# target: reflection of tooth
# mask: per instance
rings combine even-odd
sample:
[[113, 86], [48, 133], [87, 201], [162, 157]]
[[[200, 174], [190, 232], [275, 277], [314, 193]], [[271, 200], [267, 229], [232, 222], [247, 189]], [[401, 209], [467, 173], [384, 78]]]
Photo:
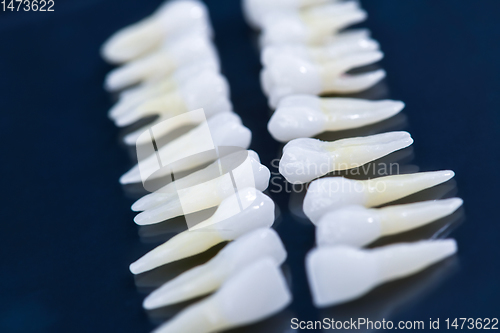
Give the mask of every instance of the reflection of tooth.
[[102, 48], [102, 54], [103, 58], [112, 63], [121, 63], [131, 60], [147, 53], [159, 46], [165, 38], [171, 37], [189, 29], [195, 30], [206, 35], [210, 35], [211, 33], [207, 10], [201, 1], [189, 0], [183, 0], [181, 1], [168, 1], [163, 5], [151, 16], [137, 23], [120, 30], [108, 39]]
[[[205, 251], [218, 243], [235, 239], [257, 228], [270, 227], [274, 221], [274, 202], [268, 197], [259, 191], [252, 188], [246, 188], [227, 198], [223, 201], [212, 216], [195, 227], [180, 233], [169, 240], [165, 243], [157, 247], [130, 265], [130, 271], [135, 274], [138, 274], [168, 263], [176, 261]], [[239, 205], [246, 208], [240, 210]]]
[[110, 72], [106, 78], [105, 86], [107, 90], [115, 91], [151, 78], [169, 75], [177, 69], [187, 65], [208, 60], [213, 61], [217, 61], [217, 55], [213, 45], [204, 36], [197, 34], [188, 34], [179, 37], [168, 43], [161, 49], [124, 65]]
[[[251, 139], [251, 134], [250, 130], [242, 125], [239, 117], [233, 113], [226, 112], [214, 116], [187, 133], [165, 145], [159, 145], [158, 154], [153, 154], [146, 158], [140, 159], [140, 163], [123, 175], [120, 179], [121, 184], [139, 183], [142, 179], [141, 172], [145, 175], [151, 175], [159, 170], [158, 163], [158, 156], [160, 156], [163, 166], [167, 166], [171, 163], [178, 161], [186, 157], [195, 155], [202, 151], [222, 146], [229, 146], [240, 147], [245, 149], [249, 146]], [[175, 167], [178, 172], [194, 168], [214, 160], [208, 156], [204, 155], [195, 161], [191, 160]], [[208, 134], [214, 143], [203, 140]], [[172, 171], [165, 169], [166, 174], [158, 174], [157, 177], [168, 174]], [[157, 145], [160, 141], [157, 138]]]
[[[237, 168], [243, 169], [250, 164], [252, 168], [254, 175], [255, 188], [259, 189], [263, 191], [267, 188], [270, 175], [269, 170], [264, 165], [260, 164], [260, 159], [257, 153], [252, 150], [246, 150], [233, 153], [222, 157], [203, 169], [192, 173], [182, 178], [176, 180], [164, 186], [153, 193], [146, 195], [135, 202], [132, 206], [132, 211], [142, 211], [154, 208], [170, 200], [177, 199], [177, 189], [184, 189], [207, 182], [229, 172], [233, 171]], [[242, 172], [238, 171], [237, 174], [243, 176]]]
[[424, 241], [415, 243], [397, 244], [369, 250], [363, 250], [345, 246], [325, 247], [316, 249], [309, 253], [306, 259], [306, 268], [313, 298], [314, 304], [319, 307], [323, 307], [349, 301], [362, 296], [379, 284], [414, 274], [439, 261], [455, 253], [457, 248], [455, 240], [450, 239], [446, 240]]
[[[367, 83], [372, 85], [378, 82], [382, 77], [375, 72], [353, 75], [349, 80], [344, 77], [346, 71], [361, 66], [373, 63], [381, 59], [383, 55], [380, 51], [369, 51], [342, 57], [338, 60], [321, 63], [307, 60], [297, 56], [287, 54], [277, 55], [272, 60], [269, 65], [265, 67], [261, 73], [261, 82], [264, 90], [270, 99], [270, 103], [274, 108], [283, 97], [294, 94], [310, 94], [315, 95], [326, 93], [336, 92], [338, 87], [345, 89], [351, 88], [356, 89], [360, 87], [368, 88]], [[358, 78], [354, 82], [351, 80]]]
[[316, 180], [311, 183], [304, 199], [303, 209], [305, 214], [310, 220], [316, 222], [320, 219], [322, 215], [329, 211], [350, 205], [362, 205], [366, 207], [375, 207], [401, 198], [439, 184], [451, 179], [454, 175], [453, 171], [447, 170], [445, 171], [423, 172], [419, 173], [388, 176], [362, 181], [348, 179], [341, 177], [328, 177]]
[[452, 213], [462, 205], [462, 200], [458, 198], [452, 198], [444, 200], [420, 202], [416, 203], [392, 206], [378, 209], [370, 209], [360, 206], [350, 206], [327, 213], [317, 222], [316, 237], [318, 247], [327, 246], [339, 245], [362, 246], [369, 244], [382, 236], [392, 235], [414, 229], [444, 217]]
[[279, 164], [279, 172], [291, 183], [305, 183], [330, 172], [355, 168], [411, 145], [413, 140], [408, 132], [389, 132], [370, 136], [344, 139], [331, 142], [326, 142], [316, 139], [305, 138], [295, 139], [286, 144], [283, 149], [283, 155]]
[[120, 93], [120, 97], [117, 103], [110, 109], [109, 116], [111, 119], [115, 119], [121, 115], [132, 110], [149, 99], [158, 97], [168, 93], [200, 73], [206, 71], [219, 72], [219, 64], [213, 59], [207, 59], [198, 63], [190, 64], [177, 69], [171, 76], [167, 77], [160, 76], [147, 81], [135, 87], [125, 90]]
[[291, 296], [282, 273], [271, 258], [265, 258], [253, 264], [240, 272], [224, 283], [221, 288], [213, 295], [185, 309], [170, 321], [158, 328], [154, 333], [169, 333], [188, 332], [205, 333], [219, 331], [229, 328], [248, 324], [262, 320], [279, 312], [291, 302]]
[[220, 287], [222, 283], [232, 275], [240, 271], [251, 264], [265, 257], [269, 257], [273, 259], [276, 266], [280, 266], [286, 258], [286, 251], [278, 235], [274, 230], [265, 228], [256, 230], [239, 238], [222, 249], [216, 256], [206, 263], [196, 267], [184, 273], [168, 282], [152, 293], [145, 299], [143, 304], [146, 309], [151, 309], [180, 302], [215, 291]]
[[330, 1], [328, 0], [290, 0], [280, 1], [258, 0], [243, 0], [244, 13], [247, 20], [249, 24], [257, 28], [262, 26], [262, 20], [267, 13], [273, 12], [296, 11], [302, 8], [309, 6], [325, 3]]
[[404, 106], [404, 102], [388, 100], [373, 101], [349, 98], [322, 98], [311, 95], [291, 95], [282, 99], [268, 124], [268, 130], [275, 139], [282, 142], [286, 142], [298, 138], [312, 137], [325, 131], [335, 131], [355, 128], [378, 122], [393, 116], [402, 110]]
[[[157, 192], [151, 194], [138, 201], [136, 206], [148, 207], [146, 210], [136, 216], [134, 220], [137, 224], [144, 225], [156, 223], [178, 216], [200, 211], [208, 208], [217, 206], [225, 199], [234, 194], [235, 190], [234, 185], [240, 189], [247, 187], [254, 187], [263, 192], [268, 186], [270, 175], [268, 168], [261, 164], [255, 159], [253, 154], [248, 154], [248, 157], [239, 166], [216, 178], [210, 177], [219, 165], [211, 164], [214, 166], [209, 170], [205, 169], [186, 177], [188, 179], [181, 179], [164, 187]], [[218, 162], [230, 164], [231, 155], [226, 159], [222, 158]], [[177, 188], [178, 185], [188, 187]], [[213, 178], [210, 180], [204, 181], [206, 178]], [[198, 183], [198, 179], [205, 182]]]
[[297, 56], [301, 58], [320, 63], [331, 61], [336, 61], [343, 56], [351, 56], [355, 54], [371, 51], [375, 51], [379, 49], [379, 44], [371, 38], [354, 34], [355, 35], [334, 39], [333, 41], [317, 46], [308, 46], [301, 44], [272, 45], [264, 48], [261, 55], [261, 60], [264, 65], [265, 66], [272, 63], [275, 57], [285, 54], [293, 56]]

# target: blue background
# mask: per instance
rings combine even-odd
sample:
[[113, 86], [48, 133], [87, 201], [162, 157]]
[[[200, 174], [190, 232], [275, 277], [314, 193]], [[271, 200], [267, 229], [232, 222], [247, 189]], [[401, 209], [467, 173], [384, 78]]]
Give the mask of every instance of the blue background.
[[[119, 131], [105, 116], [114, 99], [102, 89], [104, 76], [112, 68], [99, 58], [99, 47], [112, 32], [151, 13], [161, 1], [102, 0], [56, 1], [54, 12], [0, 12], [0, 137], [2, 144], [2, 224], [0, 235], [0, 332], [145, 332], [176, 310], [148, 314], [142, 310], [143, 288], [154, 285], [154, 277], [146, 277], [136, 285], [127, 265], [168, 236], [163, 229], [139, 230], [132, 221], [134, 215], [129, 208], [134, 199], [118, 185], [118, 178], [133, 165], [128, 153], [119, 142]], [[499, 24], [500, 2], [494, 0], [466, 1], [423, 1], [378, 0], [362, 2], [370, 18], [360, 26], [369, 27], [386, 55], [380, 65], [389, 73], [385, 82], [366, 94], [369, 98], [388, 97], [406, 102], [404, 115], [383, 124], [382, 129], [402, 129], [410, 131], [416, 143], [405, 160], [411, 170], [453, 169], [456, 173], [455, 181], [412, 198], [418, 200], [458, 195], [465, 200], [464, 210], [440, 224], [441, 230], [431, 229], [405, 235], [406, 239], [450, 234], [458, 241], [459, 255], [417, 276], [381, 287], [362, 300], [340, 307], [319, 311], [312, 306], [303, 268], [304, 255], [314, 245], [314, 227], [292, 212], [298, 207], [287, 193], [271, 194], [282, 211], [275, 225], [290, 252], [285, 271], [289, 277], [295, 300], [284, 314], [245, 331], [280, 332], [289, 328], [290, 317], [314, 321], [325, 317], [358, 317], [366, 315], [394, 320], [425, 320], [441, 318], [441, 329], [446, 318], [499, 317], [499, 247], [498, 194], [500, 187], [498, 174], [500, 127], [500, 28]], [[214, 27], [224, 73], [230, 82], [234, 107], [254, 135], [251, 148], [257, 151], [266, 165], [279, 156], [281, 146], [267, 134], [266, 125], [270, 112], [259, 86], [258, 75], [260, 68], [254, 35], [244, 22], [238, 1], [214, 1], [207, 1]], [[376, 126], [358, 132], [382, 130]]]

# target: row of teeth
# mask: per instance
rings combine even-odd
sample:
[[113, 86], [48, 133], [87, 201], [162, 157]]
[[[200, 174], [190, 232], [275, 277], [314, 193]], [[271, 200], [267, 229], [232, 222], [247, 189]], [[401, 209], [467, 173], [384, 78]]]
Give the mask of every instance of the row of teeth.
[[[127, 145], [145, 145], [151, 142], [153, 132], [158, 152], [139, 160], [138, 164], [120, 178], [122, 184], [140, 183], [146, 177], [155, 180], [170, 175], [171, 169], [159, 167], [158, 158], [163, 166], [175, 164], [175, 172], [187, 171], [189, 175], [175, 180], [136, 201], [131, 209], [140, 212], [133, 220], [139, 225], [147, 225], [216, 207], [215, 213], [149, 252], [129, 266], [132, 274], [139, 274], [169, 263], [201, 253], [220, 243], [231, 242], [208, 262], [187, 271], [157, 289], [144, 300], [144, 308], [153, 309], [181, 302], [211, 293], [215, 293], [188, 307], [171, 320], [158, 328], [155, 332], [210, 332], [259, 321], [280, 311], [291, 302], [291, 295], [280, 267], [287, 255], [281, 239], [271, 227], [275, 219], [275, 206], [273, 201], [262, 192], [268, 188], [270, 172], [261, 162], [257, 153], [248, 149], [251, 139], [251, 131], [243, 125], [239, 116], [233, 113], [227, 80], [219, 72], [219, 61], [215, 48], [210, 39], [212, 32], [206, 7], [200, 2], [193, 0], [168, 1], [149, 17], [116, 33], [103, 45], [102, 54], [107, 61], [123, 65], [107, 75], [105, 86], [108, 91], [120, 91], [119, 99], [108, 114], [118, 127], [127, 126], [145, 117], [159, 116], [157, 120], [123, 137]], [[193, 159], [184, 158], [198, 153], [208, 129], [218, 155], [208, 154]], [[186, 125], [195, 127], [174, 139], [163, 138]], [[223, 154], [222, 149], [227, 146], [240, 147], [239, 151]]]
[[363, 181], [334, 177], [315, 179], [334, 171], [356, 168], [411, 145], [413, 140], [408, 132], [393, 132], [326, 142], [311, 138], [323, 132], [357, 128], [387, 119], [399, 113], [404, 107], [404, 103], [392, 100], [372, 101], [350, 98], [318, 97], [323, 94], [359, 92], [371, 87], [385, 77], [385, 72], [380, 70], [354, 75], [345, 73], [352, 69], [375, 63], [383, 57], [377, 42], [371, 38], [368, 30], [337, 31], [366, 19], [366, 14], [355, 1], [313, 0], [284, 1], [244, 0], [246, 19], [254, 27], [261, 30], [261, 85], [275, 111], [268, 124], [268, 130], [277, 141], [286, 142], [278, 171], [292, 184], [310, 183], [303, 204], [304, 213], [316, 226], [316, 247], [306, 256], [306, 269], [314, 304], [318, 307], [325, 307], [349, 301], [361, 297], [379, 284], [413, 274], [455, 253], [457, 248], [455, 240], [437, 240], [391, 245], [368, 250], [362, 248], [381, 237], [415, 229], [451, 214], [463, 204], [460, 198], [374, 208], [445, 182], [455, 176], [451, 170], [382, 177]]

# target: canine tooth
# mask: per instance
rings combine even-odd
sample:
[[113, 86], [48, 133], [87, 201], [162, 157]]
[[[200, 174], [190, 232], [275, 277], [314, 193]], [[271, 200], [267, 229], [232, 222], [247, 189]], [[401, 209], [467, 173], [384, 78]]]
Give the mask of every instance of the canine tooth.
[[280, 266], [286, 258], [287, 254], [279, 236], [274, 230], [266, 228], [256, 230], [248, 234], [242, 236], [222, 249], [216, 256], [206, 263], [196, 267], [182, 274], [168, 282], [152, 293], [145, 299], [143, 304], [145, 309], [152, 309], [180, 302], [215, 291], [229, 278], [249, 265], [265, 257], [272, 258], [276, 266]]
[[281, 271], [270, 258], [264, 258], [243, 270], [224, 283], [220, 289], [213, 295], [185, 309], [170, 321], [164, 324], [153, 332], [158, 333], [167, 333], [190, 332], [205, 333], [219, 331], [260, 321], [277, 313], [286, 307], [291, 301], [292, 297]]
[[276, 44], [286, 44], [295, 43], [316, 45], [321, 44], [329, 40], [331, 36], [342, 29], [365, 20], [367, 16], [366, 12], [359, 8], [354, 1], [325, 5], [313, 7], [297, 12], [274, 12], [264, 16], [262, 33], [260, 43], [264, 46]]
[[350, 205], [361, 205], [367, 207], [375, 207], [407, 196], [420, 191], [437, 185], [447, 181], [454, 176], [454, 172], [450, 170], [443, 171], [423, 172], [411, 174], [395, 175], [382, 177], [361, 181], [349, 179], [342, 177], [327, 177], [313, 181], [310, 185], [304, 199], [303, 209], [305, 214], [311, 221], [316, 222], [327, 212], [336, 209]]
[[[161, 245], [146, 254], [130, 265], [130, 271], [135, 275], [155, 268], [165, 264], [198, 254], [221, 242], [233, 240], [251, 231], [259, 228], [270, 227], [274, 221], [274, 202], [261, 192], [253, 188], [247, 188], [239, 191], [223, 201], [212, 216], [194, 227], [180, 233]], [[243, 209], [239, 208], [240, 203]]]
[[[276, 107], [279, 101], [286, 96], [296, 94], [309, 94], [316, 95], [324, 93], [328, 93], [339, 92], [338, 88], [345, 89], [341, 92], [346, 92], [350, 89], [357, 90], [361, 87], [366, 88], [378, 82], [384, 76], [383, 72], [375, 72], [353, 75], [350, 78], [344, 73], [353, 68], [373, 63], [381, 59], [383, 55], [380, 51], [370, 51], [343, 57], [335, 61], [331, 61], [320, 63], [301, 58], [298, 56], [287, 54], [278, 55], [273, 58], [269, 65], [265, 67], [261, 73], [261, 80], [262, 86], [265, 92], [269, 97], [271, 106]], [[358, 79], [353, 81], [354, 78]]]
[[315, 249], [306, 256], [306, 268], [314, 304], [318, 307], [324, 307], [349, 301], [357, 298], [365, 294], [373, 288], [380, 284], [414, 274], [434, 264], [455, 253], [458, 248], [454, 239], [439, 240], [397, 244], [369, 250], [358, 249], [346, 246], [324, 247]]
[[317, 223], [316, 236], [317, 245], [321, 247], [325, 246], [344, 245], [359, 247], [370, 244], [380, 237], [399, 233], [414, 229], [444, 217], [451, 214], [461, 206], [463, 201], [458, 198], [452, 198], [443, 200], [421, 202], [409, 204], [391, 206], [378, 209], [370, 209], [360, 206], [350, 206], [326, 213]]
[[118, 68], [110, 72], [107, 76], [105, 82], [105, 88], [110, 91], [114, 91], [122, 89], [126, 87], [155, 77], [171, 75], [177, 69], [187, 65], [208, 60], [210, 61], [217, 62], [218, 58], [216, 51], [210, 40], [203, 36], [198, 34], [185, 34], [167, 43], [160, 49], [152, 53], [137, 59]]
[[277, 109], [272, 116], [268, 124], [268, 129], [271, 135], [277, 140], [283, 142], [287, 142], [293, 139], [300, 138], [311, 137], [326, 131], [335, 131], [356, 128], [375, 123], [393, 116], [401, 111], [404, 107], [404, 103], [400, 101], [384, 100], [378, 101], [374, 101], [350, 98], [322, 98], [311, 95], [291, 95], [282, 99], [278, 105]]
[[148, 100], [170, 92], [200, 73], [206, 71], [219, 72], [219, 66], [218, 62], [211, 59], [206, 59], [206, 60], [196, 63], [184, 66], [178, 69], [170, 76], [166, 78], [162, 76], [153, 78], [144, 82], [136, 87], [130, 88], [121, 92], [117, 103], [109, 110], [109, 119], [115, 119], [121, 115], [132, 110]]
[[154, 14], [132, 25], [120, 30], [109, 38], [102, 47], [101, 53], [104, 59], [113, 63], [122, 63], [131, 60], [147, 53], [158, 47], [164, 39], [172, 37], [189, 29], [195, 30], [208, 36], [212, 34], [207, 10], [205, 6], [201, 1], [189, 0], [182, 0], [180, 1], [169, 1], [160, 6]]
[[[202, 155], [197, 161], [189, 160], [185, 162], [180, 161], [187, 156], [192, 156], [205, 151], [213, 150], [221, 146], [228, 146], [239, 147], [246, 149], [250, 144], [251, 138], [251, 134], [250, 130], [241, 124], [241, 119], [235, 114], [230, 112], [226, 112], [212, 117], [187, 133], [164, 145], [159, 144], [157, 154], [153, 154], [143, 160], [139, 159], [140, 163], [124, 174], [120, 179], [121, 184], [139, 183], [161, 169], [158, 162], [159, 156], [164, 167], [176, 162], [176, 171], [180, 172], [186, 170], [202, 165], [215, 159], [210, 156]], [[171, 170], [165, 167], [164, 173], [156, 175], [155, 178], [164, 175], [170, 174]], [[176, 117], [194, 117], [191, 112], [189, 112]], [[141, 179], [141, 171], [145, 175]], [[155, 125], [161, 128], [162, 124]], [[155, 132], [154, 126], [151, 131]], [[144, 135], [148, 134], [147, 130]]]
[[408, 132], [390, 132], [370, 136], [344, 139], [331, 142], [326, 142], [316, 139], [305, 138], [295, 139], [286, 144], [283, 149], [283, 155], [279, 163], [279, 172], [291, 183], [305, 183], [330, 172], [355, 168], [411, 145], [413, 140]]
[[[215, 168], [219, 168], [219, 163], [209, 170], [205, 169], [174, 182], [167, 185], [159, 191], [146, 196], [143, 200], [139, 202], [139, 206], [151, 207], [136, 216], [133, 220], [140, 225], [146, 225], [156, 223], [178, 216], [196, 212], [212, 207], [218, 206], [224, 200], [235, 193], [234, 185], [239, 189], [251, 187], [263, 192], [268, 187], [270, 176], [270, 172], [267, 167], [259, 163], [252, 154], [248, 154], [248, 157], [239, 165], [233, 169], [223, 170], [228, 172], [218, 176], [217, 178], [211, 177], [216, 172]], [[217, 162], [230, 164], [230, 159], [238, 159], [234, 156], [230, 156], [223, 158]], [[198, 184], [198, 180], [203, 181]]]
[[[129, 134], [124, 139], [125, 143], [131, 145], [147, 143], [140, 137], [146, 128], [154, 126], [166, 120], [191, 110], [203, 108], [208, 118], [218, 113], [227, 112], [232, 112], [232, 107], [229, 97], [229, 88], [226, 79], [220, 74], [208, 71], [196, 76], [171, 92], [159, 97], [151, 99], [126, 113], [121, 115], [115, 119], [115, 124], [120, 127], [129, 125], [145, 117], [159, 114], [159, 118], [153, 123], [140, 128]], [[154, 134], [157, 136], [163, 136], [180, 127], [186, 125], [182, 123], [175, 126], [172, 123], [169, 127], [164, 126]], [[198, 124], [196, 123], [187, 123], [190, 124]]]

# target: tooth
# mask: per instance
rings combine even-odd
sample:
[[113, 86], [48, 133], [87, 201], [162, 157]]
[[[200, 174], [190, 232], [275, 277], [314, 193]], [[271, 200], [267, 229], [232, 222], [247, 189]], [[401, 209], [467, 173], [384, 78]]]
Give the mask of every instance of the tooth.
[[359, 37], [355, 34], [354, 36], [334, 39], [334, 40], [318, 46], [310, 46], [299, 44], [269, 45], [262, 50], [261, 60], [264, 66], [271, 64], [274, 58], [284, 54], [301, 57], [310, 61], [314, 61], [320, 63], [324, 63], [330, 61], [336, 61], [343, 56], [349, 56], [366, 53], [370, 51], [377, 51], [379, 48], [379, 44], [374, 40], [368, 37]]
[[130, 88], [121, 92], [119, 100], [109, 111], [109, 115], [110, 119], [115, 119], [121, 115], [130, 111], [148, 100], [162, 95], [168, 93], [176, 88], [199, 73], [206, 71], [219, 72], [219, 63], [213, 59], [206, 59], [206, 60], [184, 66], [178, 69], [170, 76], [166, 78], [162, 76], [151, 79], [134, 88]]
[[305, 183], [330, 172], [355, 168], [411, 145], [413, 140], [408, 132], [389, 132], [370, 136], [344, 139], [331, 142], [326, 142], [316, 139], [305, 138], [295, 139], [286, 144], [283, 149], [283, 155], [279, 164], [279, 171], [289, 182], [294, 184]]
[[[177, 88], [161, 96], [150, 99], [116, 118], [114, 123], [120, 127], [129, 125], [146, 116], [158, 114], [161, 118], [155, 123], [159, 123], [166, 119], [176, 116], [189, 110], [204, 108], [207, 118], [219, 112], [228, 112], [232, 110], [229, 100], [229, 87], [225, 78], [221, 74], [210, 71], [204, 71], [183, 83]], [[144, 129], [140, 129], [135, 132], [133, 136], [135, 140], [125, 139], [128, 144], [135, 144], [137, 139]]]
[[371, 243], [380, 237], [399, 233], [414, 229], [444, 217], [451, 214], [461, 206], [463, 201], [458, 198], [453, 198], [444, 200], [420, 202], [410, 204], [398, 205], [377, 209], [370, 209], [360, 206], [350, 206], [327, 213], [317, 222], [316, 236], [316, 240], [319, 247], [327, 246], [344, 245], [359, 247], [367, 245]]
[[363, 250], [345, 246], [325, 247], [312, 250], [306, 257], [306, 268], [314, 304], [318, 307], [324, 307], [349, 301], [357, 298], [365, 294], [373, 288], [383, 283], [417, 273], [431, 265], [440, 261], [456, 252], [457, 246], [454, 239], [425, 241], [415, 243], [397, 244], [369, 250]]
[[375, 207], [405, 197], [409, 195], [445, 182], [454, 176], [454, 172], [450, 170], [445, 171], [423, 172], [411, 174], [395, 175], [382, 177], [361, 181], [343, 178], [344, 177], [327, 177], [313, 181], [308, 188], [304, 201], [303, 208], [306, 215], [311, 221], [316, 222], [327, 212], [336, 209], [350, 205], [361, 205], [367, 207]]
[[[263, 21], [263, 28], [260, 42], [262, 46], [281, 44], [287, 44], [296, 43], [314, 45], [322, 44], [330, 40], [332, 36], [342, 29], [365, 20], [367, 16], [365, 11], [361, 9], [353, 2], [347, 2], [339, 4], [331, 4], [323, 6], [319, 6], [297, 12], [275, 12], [265, 15]], [[340, 9], [341, 5], [346, 8]]]
[[[212, 150], [218, 147], [227, 146], [240, 147], [244, 149], [248, 148], [251, 140], [251, 134], [250, 130], [242, 125], [239, 117], [233, 113], [225, 112], [212, 117], [187, 133], [164, 145], [160, 144], [157, 154], [153, 154], [143, 159], [139, 159], [140, 163], [135, 166], [120, 178], [120, 184], [140, 183], [144, 177], [144, 179], [160, 170], [158, 158], [160, 158], [163, 166], [167, 166], [176, 161], [176, 171], [181, 171], [188, 170], [215, 160], [212, 156], [203, 155], [196, 160], [186, 159], [182, 160], [187, 156], [193, 156], [202, 152]], [[154, 178], [170, 174], [172, 170], [169, 168], [165, 168], [164, 173], [158, 174]], [[190, 112], [176, 117], [191, 117], [192, 113]], [[141, 171], [145, 175], [141, 179]], [[157, 125], [161, 128], [163, 123]], [[155, 132], [155, 126], [151, 130]], [[145, 135], [149, 134], [146, 130]], [[157, 143], [162, 142], [159, 139]]]
[[[136, 206], [148, 207], [146, 210], [136, 216], [133, 220], [140, 225], [146, 225], [160, 222], [174, 217], [204, 210], [219, 205], [225, 199], [235, 193], [234, 186], [240, 189], [248, 187], [255, 188], [260, 191], [264, 191], [268, 186], [270, 175], [268, 168], [261, 164], [250, 153], [248, 157], [239, 165], [220, 176], [216, 178], [210, 177], [216, 172], [219, 165], [215, 165], [209, 170], [205, 169], [198, 172], [178, 181], [169, 184], [157, 192], [151, 194], [140, 200]], [[233, 155], [219, 160], [221, 163], [230, 164], [231, 160], [235, 162], [242, 157]], [[177, 189], [177, 185], [183, 186]], [[203, 181], [198, 184], [198, 180]]]
[[386, 100], [376, 101], [348, 98], [322, 98], [311, 95], [291, 95], [282, 99], [268, 124], [268, 129], [271, 135], [277, 140], [283, 142], [287, 142], [293, 139], [311, 137], [326, 131], [335, 131], [356, 128], [375, 123], [393, 116], [401, 111], [404, 107], [404, 103], [399, 101]]
[[[268, 197], [259, 191], [252, 188], [246, 188], [227, 198], [223, 201], [212, 216], [194, 227], [180, 233], [161, 245], [157, 247], [130, 265], [130, 271], [134, 274], [138, 274], [153, 269], [162, 265], [201, 253], [221, 242], [233, 240], [255, 229], [266, 227], [270, 227], [274, 221], [274, 202]], [[240, 211], [239, 203], [244, 208]]]
[[105, 88], [110, 91], [115, 91], [151, 78], [170, 75], [177, 69], [187, 65], [208, 60], [214, 62], [218, 61], [218, 57], [214, 47], [210, 41], [203, 36], [198, 34], [186, 34], [175, 39], [167, 44], [159, 50], [124, 65], [110, 72], [107, 76], [105, 82]]
[[109, 62], [116, 63], [121, 63], [132, 60], [147, 53], [160, 46], [162, 42], [165, 38], [169, 38], [189, 29], [195, 30], [207, 36], [211, 36], [211, 30], [207, 10], [201, 1], [188, 0], [178, 1], [167, 2], [163, 5], [151, 16], [121, 30], [110, 37], [103, 46], [101, 52], [103, 58]]
[[228, 278], [246, 267], [259, 260], [266, 257], [272, 258], [276, 266], [280, 266], [286, 258], [286, 251], [278, 235], [273, 229], [259, 229], [242, 236], [222, 249], [216, 256], [206, 263], [196, 267], [184, 273], [163, 285], [152, 293], [145, 299], [143, 304], [145, 309], [151, 309], [173, 304], [210, 293], [218, 289]]
[[316, 95], [326, 93], [339, 92], [338, 88], [343, 92], [356, 91], [360, 89], [365, 89], [381, 80], [385, 74], [379, 71], [349, 76], [343, 73], [350, 69], [377, 61], [382, 57], [382, 53], [378, 51], [369, 51], [343, 57], [334, 61], [319, 63], [288, 54], [284, 54], [275, 56], [270, 64], [264, 68], [261, 74], [261, 83], [265, 93], [269, 96], [271, 106], [276, 107], [279, 101], [286, 96], [296, 94], [309, 94]]
[[164, 324], [153, 332], [158, 333], [169, 333], [188, 332], [205, 333], [219, 331], [256, 322], [271, 316], [284, 309], [291, 302], [292, 297], [282, 273], [271, 258], [265, 258], [253, 264], [240, 272], [224, 283], [221, 288], [213, 295], [185, 309], [170, 321]]

